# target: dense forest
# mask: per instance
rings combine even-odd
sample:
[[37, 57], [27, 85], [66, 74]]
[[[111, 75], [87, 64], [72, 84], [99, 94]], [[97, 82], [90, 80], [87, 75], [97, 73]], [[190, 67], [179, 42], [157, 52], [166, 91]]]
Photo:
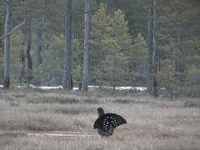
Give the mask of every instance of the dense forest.
[[4, 0], [0, 2], [0, 34], [1, 38], [0, 49], [0, 82], [6, 89], [13, 85], [61, 85], [68, 89], [83, 84], [83, 89], [87, 90], [87, 85], [109, 86], [113, 87], [113, 91], [117, 86], [143, 86], [147, 87], [149, 93], [157, 96], [164, 91], [170, 95], [200, 96], [200, 0], [105, 0]]

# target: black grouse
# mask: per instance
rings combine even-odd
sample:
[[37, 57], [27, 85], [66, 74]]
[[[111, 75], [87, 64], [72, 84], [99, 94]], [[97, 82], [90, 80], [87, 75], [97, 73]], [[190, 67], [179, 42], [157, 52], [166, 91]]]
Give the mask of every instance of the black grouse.
[[97, 110], [99, 115], [98, 119], [95, 121], [94, 125], [94, 129], [97, 129], [98, 133], [103, 137], [104, 136], [111, 136], [113, 133], [115, 128], [119, 126], [119, 125], [126, 124], [127, 122], [123, 117], [117, 114], [113, 113], [107, 113], [105, 114], [103, 109], [102, 108], [98, 108]]

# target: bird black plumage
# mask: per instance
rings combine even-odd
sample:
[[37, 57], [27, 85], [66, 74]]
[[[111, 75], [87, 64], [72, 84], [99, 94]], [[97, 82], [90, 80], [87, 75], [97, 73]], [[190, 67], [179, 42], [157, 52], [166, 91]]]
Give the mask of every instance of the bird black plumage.
[[94, 125], [94, 129], [97, 129], [98, 133], [102, 136], [111, 136], [113, 133], [115, 128], [123, 124], [126, 124], [127, 122], [123, 117], [117, 114], [113, 113], [107, 113], [105, 114], [103, 109], [102, 108], [98, 108], [97, 110], [99, 115], [98, 119], [95, 121]]

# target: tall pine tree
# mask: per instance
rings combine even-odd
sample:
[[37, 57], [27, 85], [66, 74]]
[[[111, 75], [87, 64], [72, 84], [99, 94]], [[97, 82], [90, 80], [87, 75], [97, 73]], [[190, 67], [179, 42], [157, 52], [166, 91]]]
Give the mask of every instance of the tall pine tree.
[[120, 9], [116, 11], [115, 11], [113, 15], [111, 14], [107, 15], [106, 10], [106, 4], [102, 3], [96, 13], [92, 18], [92, 36], [93, 41], [91, 41], [93, 45], [93, 49], [97, 52], [92, 54], [99, 54], [95, 57], [99, 59], [97, 60], [92, 57], [92, 61], [96, 61], [97, 62], [92, 64], [94, 64], [93, 69], [93, 77], [94, 81], [99, 81], [98, 83], [111, 86], [112, 86], [114, 90], [116, 86], [121, 84], [125, 78], [125, 76], [127, 69], [127, 62], [128, 52], [130, 51], [132, 43], [131, 42], [131, 38], [128, 32], [129, 31], [128, 26], [128, 22], [124, 20], [125, 16]]

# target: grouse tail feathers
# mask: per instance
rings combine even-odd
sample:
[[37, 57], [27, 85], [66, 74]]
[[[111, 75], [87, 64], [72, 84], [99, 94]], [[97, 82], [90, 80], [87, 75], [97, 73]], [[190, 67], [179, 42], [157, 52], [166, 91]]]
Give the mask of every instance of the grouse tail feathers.
[[102, 108], [98, 108], [97, 110], [99, 115], [98, 119], [95, 122], [93, 126], [95, 130], [96, 128], [98, 132], [102, 137], [105, 136], [111, 136], [113, 133], [115, 128], [123, 124], [126, 124], [127, 122], [123, 117], [117, 114], [113, 113], [107, 113], [105, 114], [103, 109]]
[[112, 125], [113, 128], [115, 128], [123, 124], [126, 124], [127, 122], [123, 117], [117, 114], [113, 113], [106, 113], [108, 114], [104, 114], [99, 117], [95, 122], [94, 125], [94, 129], [97, 129], [101, 128], [102, 129], [109, 125], [110, 126]]

